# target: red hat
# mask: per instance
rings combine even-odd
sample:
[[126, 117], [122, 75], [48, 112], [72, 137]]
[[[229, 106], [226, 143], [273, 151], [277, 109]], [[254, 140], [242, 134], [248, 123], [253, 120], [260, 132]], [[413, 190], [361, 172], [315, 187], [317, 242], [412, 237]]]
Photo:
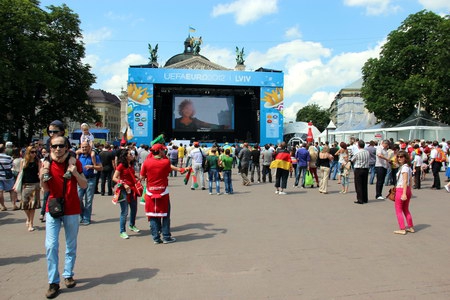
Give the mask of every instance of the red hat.
[[402, 143], [400, 146], [402, 149], [407, 147], [406, 143]]
[[166, 149], [165, 145], [157, 143], [158, 144], [154, 144], [151, 148], [151, 150], [155, 152], [160, 152], [158, 151], [164, 150]]
[[198, 143], [197, 141], [193, 143], [194, 147], [198, 147], [199, 145], [199, 141]]

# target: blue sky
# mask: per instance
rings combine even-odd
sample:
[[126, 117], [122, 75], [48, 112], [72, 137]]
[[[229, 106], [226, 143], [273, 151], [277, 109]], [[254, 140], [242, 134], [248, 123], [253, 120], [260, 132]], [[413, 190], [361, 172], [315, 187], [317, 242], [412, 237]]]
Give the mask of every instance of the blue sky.
[[203, 43], [200, 53], [211, 61], [231, 69], [235, 66], [235, 47], [244, 48], [246, 70], [251, 71], [260, 67], [282, 70], [285, 76], [285, 117], [287, 121], [295, 119], [296, 112], [306, 104], [316, 103], [327, 109], [338, 91], [360, 78], [362, 65], [369, 57], [377, 57], [389, 32], [398, 28], [409, 15], [425, 9], [444, 15], [450, 12], [450, 1], [446, 0], [215, 0], [151, 0], [43, 0], [40, 7], [65, 4], [80, 16], [86, 51], [85, 62], [90, 64], [98, 80], [93, 87], [102, 89], [117, 95], [126, 87], [128, 65], [145, 64], [149, 61], [148, 44], [159, 45], [158, 62], [162, 66], [172, 56], [184, 51], [183, 43], [189, 33], [190, 26], [197, 30], [190, 36], [202, 37]]

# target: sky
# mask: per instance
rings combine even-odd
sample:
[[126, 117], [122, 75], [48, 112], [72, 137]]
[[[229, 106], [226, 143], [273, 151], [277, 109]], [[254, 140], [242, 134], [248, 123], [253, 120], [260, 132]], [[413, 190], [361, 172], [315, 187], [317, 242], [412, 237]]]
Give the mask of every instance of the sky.
[[[244, 58], [247, 71], [253, 71], [261, 67], [284, 71], [285, 121], [294, 121], [298, 110], [307, 105], [314, 103], [328, 109], [338, 91], [361, 78], [361, 68], [368, 59], [377, 57], [390, 32], [397, 29], [408, 16], [425, 9], [443, 16], [450, 12], [450, 1], [446, 0], [231, 0], [127, 0], [41, 0], [41, 7], [66, 5], [79, 15], [86, 52], [84, 63], [88, 63], [97, 78], [93, 88], [101, 89], [119, 96], [122, 89], [126, 89], [129, 65], [148, 64], [149, 58], [148, 44], [154, 47], [158, 44], [158, 64], [163, 67], [169, 58], [184, 51], [184, 41], [189, 35], [202, 38], [201, 54], [213, 62], [233, 70], [236, 64], [236, 47], [244, 48]], [[196, 32], [189, 32], [190, 26]]]

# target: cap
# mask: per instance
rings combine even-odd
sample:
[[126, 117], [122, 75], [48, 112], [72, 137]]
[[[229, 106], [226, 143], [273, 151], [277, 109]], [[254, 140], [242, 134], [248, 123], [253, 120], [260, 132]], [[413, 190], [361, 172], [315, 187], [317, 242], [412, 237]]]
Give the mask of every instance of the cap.
[[66, 130], [65, 129], [65, 127], [62, 121], [58, 120], [53, 120], [55, 121], [52, 121], [49, 125], [55, 126], [59, 128], [62, 131]]
[[199, 141], [198, 143], [197, 141], [193, 143], [194, 147], [198, 147], [199, 145]]
[[402, 149], [407, 147], [406, 143], [402, 143], [400, 146]]
[[158, 151], [164, 150], [166, 149], [165, 145], [157, 143], [158, 144], [154, 144], [151, 148], [151, 150], [155, 152], [160, 152]]
[[13, 143], [11, 141], [7, 141], [9, 142], [6, 142], [5, 147], [9, 148], [13, 147]]

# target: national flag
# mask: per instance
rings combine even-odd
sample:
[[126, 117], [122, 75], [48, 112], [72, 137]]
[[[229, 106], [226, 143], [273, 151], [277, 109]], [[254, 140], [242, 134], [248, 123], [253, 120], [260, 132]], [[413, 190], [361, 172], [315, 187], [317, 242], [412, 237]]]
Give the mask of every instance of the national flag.
[[196, 29], [190, 26], [189, 28], [189, 32], [193, 32], [192, 33], [196, 31]]

